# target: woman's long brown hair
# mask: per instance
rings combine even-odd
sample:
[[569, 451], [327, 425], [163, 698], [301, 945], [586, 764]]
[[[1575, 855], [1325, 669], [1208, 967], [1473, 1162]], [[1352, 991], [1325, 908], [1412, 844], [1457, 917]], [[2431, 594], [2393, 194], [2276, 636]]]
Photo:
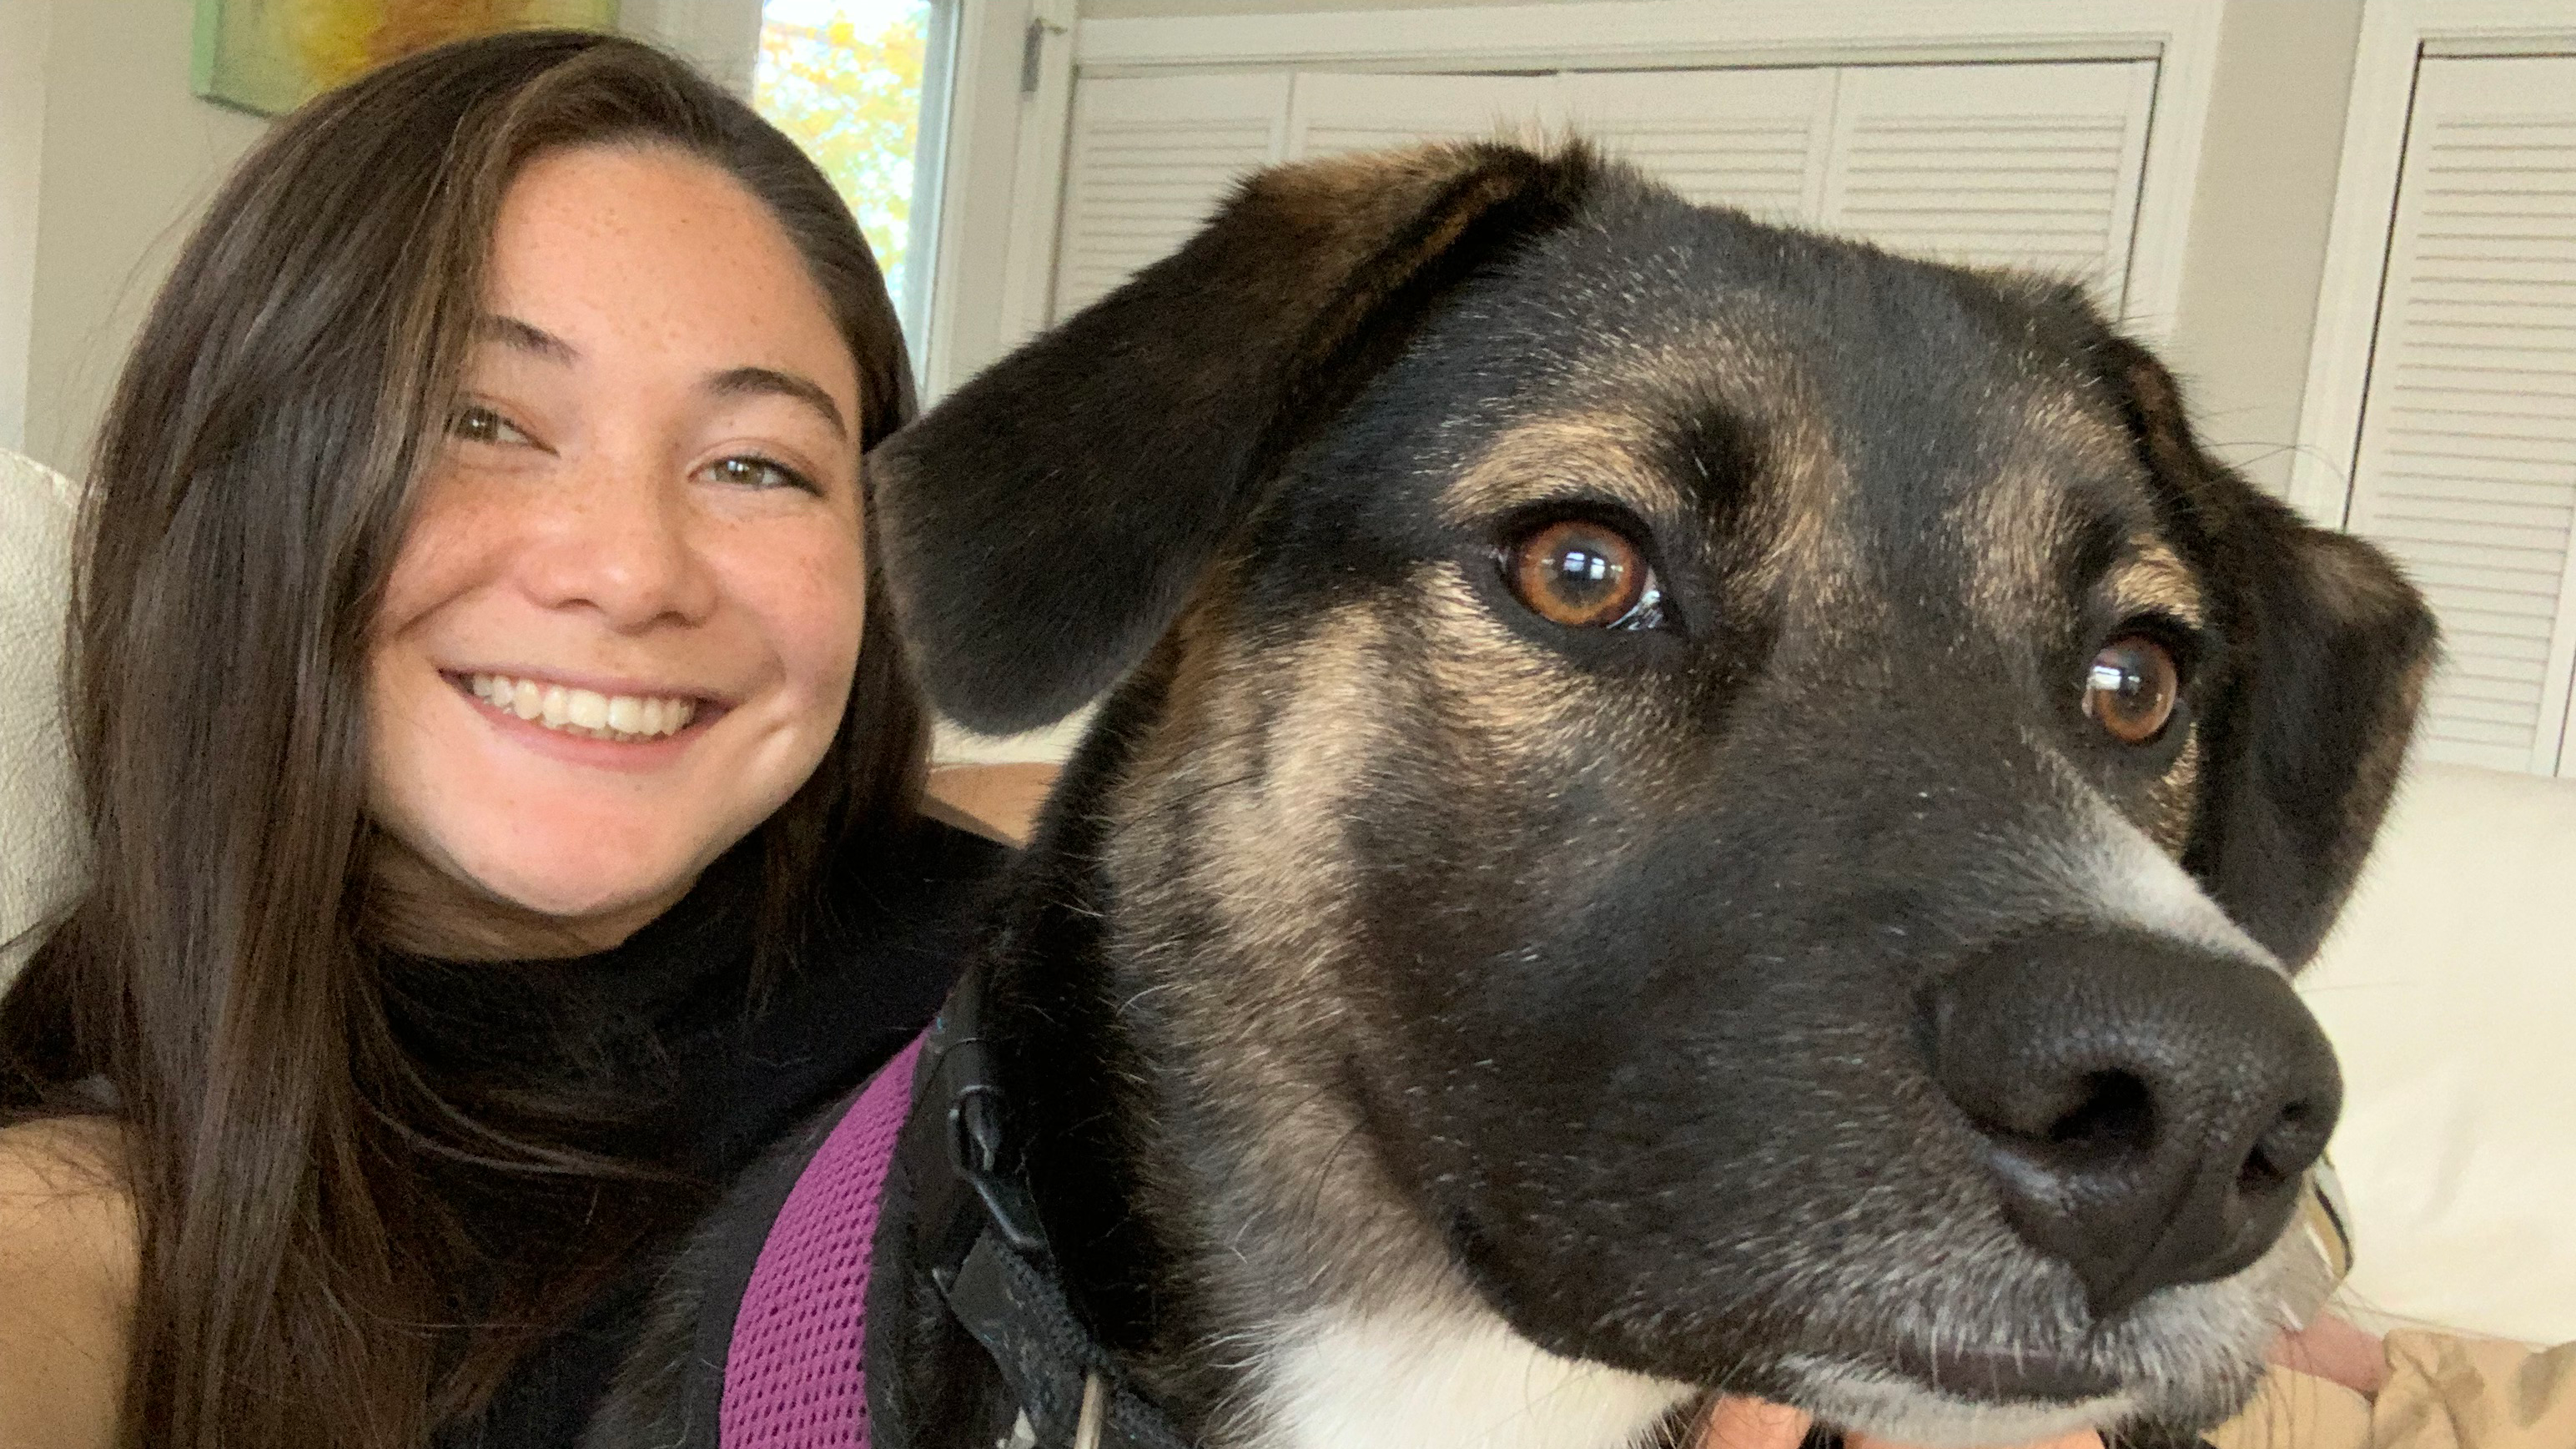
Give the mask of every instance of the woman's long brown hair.
[[[535, 31], [464, 43], [413, 57], [323, 97], [282, 123], [228, 182], [159, 295], [120, 383], [94, 458], [73, 610], [69, 694], [76, 760], [93, 842], [93, 883], [0, 1007], [0, 1111], [16, 1117], [106, 1108], [124, 1127], [142, 1248], [121, 1442], [158, 1449], [410, 1449], [490, 1388], [528, 1332], [564, 1315], [639, 1237], [617, 1205], [654, 1196], [602, 1189], [621, 1164], [492, 1126], [410, 1061], [389, 1017], [382, 954], [369, 946], [364, 655], [416, 477], [438, 442], [470, 337], [501, 194], [532, 155], [586, 143], [668, 145], [724, 168], [768, 205], [829, 299], [859, 367], [865, 443], [904, 421], [913, 404], [896, 322], [868, 247], [828, 183], [791, 143], [705, 80], [647, 46], [595, 35]], [[760, 863], [767, 940], [790, 941], [825, 858], [861, 833], [898, 833], [914, 819], [926, 734], [893, 629], [868, 629], [846, 718], [821, 769], [747, 846]], [[531, 1232], [553, 1232], [551, 1273], [496, 1275], [448, 1186], [455, 1163], [489, 1168], [478, 1192], [529, 1192]], [[890, 620], [870, 549], [870, 619]]]

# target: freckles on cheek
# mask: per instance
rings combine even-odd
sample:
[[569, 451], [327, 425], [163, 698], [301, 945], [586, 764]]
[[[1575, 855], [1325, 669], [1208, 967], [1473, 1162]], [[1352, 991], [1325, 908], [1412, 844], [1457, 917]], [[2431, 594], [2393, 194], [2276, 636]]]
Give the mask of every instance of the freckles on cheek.
[[760, 612], [766, 617], [786, 666], [817, 696], [837, 700], [845, 694], [866, 627], [873, 622], [866, 619], [864, 561], [858, 538], [854, 534], [810, 536], [765, 554], [759, 561]]
[[493, 552], [505, 524], [492, 508], [476, 506], [471, 490], [455, 479], [424, 478], [408, 524], [398, 543], [377, 620], [379, 635], [396, 632], [462, 590], [482, 571], [482, 559]]

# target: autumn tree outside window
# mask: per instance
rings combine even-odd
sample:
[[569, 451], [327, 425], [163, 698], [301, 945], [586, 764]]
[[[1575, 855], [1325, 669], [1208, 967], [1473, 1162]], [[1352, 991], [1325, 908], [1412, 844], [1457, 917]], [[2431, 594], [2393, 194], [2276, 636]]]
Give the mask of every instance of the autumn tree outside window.
[[945, 81], [956, 0], [765, 0], [755, 93], [757, 110], [801, 144], [840, 190], [877, 254], [918, 367], [927, 320], [939, 167], [938, 146], [946, 102]]

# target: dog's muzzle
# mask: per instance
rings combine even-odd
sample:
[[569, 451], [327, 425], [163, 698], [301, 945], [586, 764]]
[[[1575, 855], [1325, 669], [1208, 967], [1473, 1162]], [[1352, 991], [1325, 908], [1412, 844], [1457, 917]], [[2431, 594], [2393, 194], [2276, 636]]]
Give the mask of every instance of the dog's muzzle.
[[1984, 1137], [1984, 1159], [2014, 1230], [2032, 1247], [2077, 1271], [2097, 1320], [2111, 1318], [2160, 1288], [2227, 1277], [2261, 1258], [2285, 1228], [2338, 1115], [2342, 1082], [2323, 1031], [2277, 972], [2244, 960], [2139, 934], [2068, 931], [2022, 937], [1987, 950], [1930, 985], [1920, 1004], [1936, 1082]]

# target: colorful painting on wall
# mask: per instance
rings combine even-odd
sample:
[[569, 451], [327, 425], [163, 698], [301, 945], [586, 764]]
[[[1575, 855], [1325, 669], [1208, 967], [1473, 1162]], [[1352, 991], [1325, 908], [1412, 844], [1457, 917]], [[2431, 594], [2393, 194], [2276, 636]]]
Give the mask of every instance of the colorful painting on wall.
[[617, 21], [618, 0], [197, 0], [192, 81], [198, 95], [261, 114], [282, 114], [324, 90], [391, 60], [447, 41], [504, 30], [546, 25], [607, 30]]

